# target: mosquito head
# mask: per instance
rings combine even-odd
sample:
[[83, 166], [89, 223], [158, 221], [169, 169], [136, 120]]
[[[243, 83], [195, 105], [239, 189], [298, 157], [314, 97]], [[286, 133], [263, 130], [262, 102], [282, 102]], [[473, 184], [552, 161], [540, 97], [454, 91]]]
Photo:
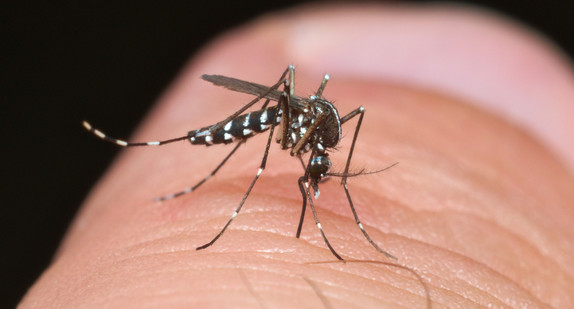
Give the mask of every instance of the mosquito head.
[[309, 173], [310, 177], [314, 183], [320, 182], [322, 178], [326, 176], [329, 171], [331, 167], [331, 161], [327, 153], [323, 154], [324, 155], [317, 156], [311, 160], [309, 169]]
[[329, 171], [331, 167], [331, 161], [327, 153], [323, 154], [315, 157], [311, 160], [309, 168], [309, 173], [311, 181], [311, 185], [314, 191], [315, 198], [318, 198], [320, 193], [318, 185], [321, 181], [326, 175]]

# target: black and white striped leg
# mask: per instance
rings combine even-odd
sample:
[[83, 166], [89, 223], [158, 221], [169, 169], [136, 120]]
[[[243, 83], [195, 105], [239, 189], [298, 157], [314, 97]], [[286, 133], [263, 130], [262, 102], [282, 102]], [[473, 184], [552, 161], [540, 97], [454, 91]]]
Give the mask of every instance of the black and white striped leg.
[[301, 178], [299, 181], [299, 185], [302, 196], [303, 203], [302, 206], [300, 218], [296, 234], [296, 238], [300, 238], [304, 221], [307, 203], [307, 195], [306, 191], [302, 185], [301, 184]]
[[[307, 200], [305, 190], [300, 185], [300, 188], [302, 196], [303, 203], [299, 222], [296, 234], [296, 238], [300, 238], [300, 235], [302, 231], [302, 227], [304, 222], [306, 208], [307, 204]], [[297, 157], [302, 165], [304, 171], [308, 171], [303, 160], [301, 156], [297, 154]]]
[[233, 149], [212, 172], [203, 179], [196, 184], [183, 190], [176, 193], [154, 198], [154, 201], [163, 201], [181, 196], [182, 195], [189, 193], [195, 190], [203, 184], [209, 179], [217, 173], [218, 171], [228, 160], [245, 141], [243, 140], [236, 144]]
[[[267, 160], [275, 126], [274, 121], [271, 126], [268, 139], [262, 160], [260, 166], [256, 175], [252, 181], [247, 191], [233, 214], [228, 221], [216, 236], [209, 242], [203, 245], [196, 248], [196, 250], [201, 250], [207, 248], [216, 242], [223, 234], [234, 219], [237, 216], [244, 204], [259, 177], [265, 168]], [[283, 93], [279, 101], [278, 106], [281, 106], [283, 101], [286, 99], [286, 95], [287, 94]]]
[[101, 139], [115, 144], [123, 147], [144, 146], [157, 146], [164, 145], [170, 143], [188, 139], [189, 137], [188, 135], [160, 141], [140, 142], [128, 142], [124, 140], [119, 139], [108, 136], [100, 130], [95, 128], [89, 123], [87, 121], [83, 121], [82, 124], [86, 130], [92, 133], [96, 136]]
[[347, 184], [347, 180], [349, 173], [350, 164], [356, 142], [363, 119], [365, 111], [365, 109], [361, 106], [348, 114], [341, 118], [341, 124], [342, 124], [351, 119], [357, 115], [360, 115], [355, 130], [352, 143], [349, 152], [347, 160], [346, 165], [341, 182], [344, 188], [350, 207], [356, 223], [362, 232], [364, 236], [375, 249], [379, 252], [390, 258], [397, 260], [397, 258], [389, 253], [383, 250], [374, 242], [366, 231], [361, 222], [355, 209]]
[[294, 85], [295, 81], [294, 76], [294, 65], [289, 65], [287, 69], [289, 74], [288, 78], [284, 82], [284, 89], [285, 99], [283, 102], [283, 106], [280, 106], [282, 112], [281, 119], [277, 136], [277, 142], [281, 144], [281, 149], [287, 149], [289, 140], [288, 136], [289, 132], [289, 127], [291, 116], [291, 108], [289, 108], [291, 103], [291, 99], [294, 95]]
[[[339, 260], [344, 261], [344, 260], [334, 249], [327, 238], [323, 230], [316, 211], [309, 188], [309, 180], [304, 176], [300, 177], [298, 183], [304, 199], [304, 203], [303, 204], [305, 209], [306, 201], [308, 201], [313, 214], [314, 219], [317, 226], [325, 243], [333, 255]], [[298, 229], [298, 233], [300, 232]]]
[[[300, 238], [301, 233], [304, 222], [306, 209], [307, 203], [307, 199], [305, 190], [301, 187], [300, 187], [302, 198], [303, 203], [302, 205], [300, 218], [296, 234], [296, 238]], [[306, 169], [306, 168], [303, 161], [302, 160], [300, 156], [299, 159], [300, 159], [304, 169]], [[321, 180], [321, 183], [326, 181], [330, 178], [325, 178]]]

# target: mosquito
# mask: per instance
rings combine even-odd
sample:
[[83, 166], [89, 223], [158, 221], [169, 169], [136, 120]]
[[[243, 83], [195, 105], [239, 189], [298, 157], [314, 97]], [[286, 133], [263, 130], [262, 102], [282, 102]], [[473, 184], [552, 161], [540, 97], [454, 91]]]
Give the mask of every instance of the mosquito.
[[[295, 83], [294, 66], [290, 64], [275, 84], [269, 87], [221, 75], [203, 75], [202, 79], [234, 91], [254, 95], [255, 98], [231, 115], [216, 124], [191, 131], [187, 135], [161, 141], [141, 142], [131, 142], [111, 137], [84, 121], [83, 126], [99, 138], [123, 147], [148, 146], [158, 146], [188, 139], [192, 145], [210, 145], [237, 143], [234, 147], [212, 172], [194, 185], [176, 193], [156, 198], [155, 201], [165, 201], [194, 191], [217, 173], [224, 164], [231, 158], [238, 148], [250, 138], [262, 132], [269, 131], [267, 142], [259, 168], [237, 208], [218, 234], [209, 242], [195, 249], [200, 250], [210, 247], [221, 237], [238, 214], [265, 168], [273, 138], [275, 129], [277, 129], [276, 140], [282, 150], [290, 150], [290, 155], [298, 158], [305, 172], [298, 180], [298, 185], [302, 195], [302, 210], [297, 230], [296, 237], [300, 237], [307, 205], [310, 205], [314, 220], [327, 247], [337, 259], [344, 260], [332, 246], [323, 230], [315, 208], [314, 201], [320, 195], [319, 184], [331, 176], [342, 178], [341, 183], [345, 191], [348, 202], [356, 223], [366, 239], [377, 251], [392, 259], [398, 259], [380, 248], [370, 237], [360, 220], [354, 206], [347, 184], [347, 178], [365, 173], [349, 173], [350, 165], [356, 142], [365, 112], [362, 105], [341, 118], [333, 103], [321, 97], [330, 77], [326, 73], [316, 93], [308, 98], [297, 97], [294, 93]], [[357, 116], [359, 116], [343, 173], [330, 173], [331, 163], [329, 152], [335, 149], [342, 137], [342, 125]], [[265, 99], [261, 109], [254, 111], [246, 112], [250, 107]], [[302, 156], [310, 152], [309, 158], [306, 164]], [[269, 106], [270, 101], [278, 103]], [[393, 167], [396, 163], [382, 170]], [[310, 187], [315, 194], [310, 193]]]

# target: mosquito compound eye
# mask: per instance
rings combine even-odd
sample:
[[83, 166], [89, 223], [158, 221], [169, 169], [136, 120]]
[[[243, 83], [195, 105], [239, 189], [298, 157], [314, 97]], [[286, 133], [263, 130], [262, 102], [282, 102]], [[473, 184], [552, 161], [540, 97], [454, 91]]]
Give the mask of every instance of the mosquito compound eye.
[[312, 178], [321, 178], [329, 171], [331, 166], [331, 162], [328, 156], [317, 156], [311, 160], [310, 167], [310, 174]]

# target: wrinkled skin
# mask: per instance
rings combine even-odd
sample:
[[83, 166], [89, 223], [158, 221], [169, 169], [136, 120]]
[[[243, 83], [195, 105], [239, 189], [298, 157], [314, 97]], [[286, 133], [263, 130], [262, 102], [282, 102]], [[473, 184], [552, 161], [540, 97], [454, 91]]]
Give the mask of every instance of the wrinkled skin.
[[[301, 96], [313, 93], [327, 70], [332, 78], [323, 94], [334, 101], [342, 115], [363, 104], [367, 111], [352, 164], [355, 170], [376, 170], [398, 161], [398, 165], [386, 171], [349, 179], [350, 192], [368, 233], [383, 248], [398, 258], [398, 263], [414, 270], [428, 287], [433, 308], [486, 306], [519, 308], [574, 307], [574, 238], [573, 123], [566, 120], [573, 115], [573, 75], [568, 63], [546, 42], [516, 25], [483, 12], [437, 6], [430, 8], [392, 8], [376, 6], [321, 7], [315, 6], [270, 15], [216, 40], [192, 60], [131, 140], [142, 141], [173, 137], [215, 122], [239, 108], [249, 97], [209, 85], [198, 77], [203, 73], [220, 74], [271, 85], [290, 62], [297, 66], [296, 91]], [[246, 204], [226, 233], [213, 246], [199, 252], [194, 249], [213, 238], [236, 208], [259, 165], [267, 137], [261, 135], [246, 143], [215, 178], [191, 194], [161, 203], [153, 202], [153, 197], [178, 191], [207, 175], [230, 150], [232, 146], [192, 147], [186, 142], [159, 148], [125, 150], [89, 196], [52, 264], [24, 297], [20, 308], [424, 308], [428, 300], [416, 275], [397, 268], [373, 263], [313, 264], [322, 261], [336, 261], [324, 244], [308, 211], [301, 239], [294, 238], [302, 200], [296, 182], [302, 172], [300, 163], [273, 143], [267, 166]], [[316, 202], [323, 227], [336, 250], [346, 259], [393, 261], [376, 252], [363, 237], [353, 220], [339, 178], [321, 184], [321, 196]], [[344, 140], [333, 156], [334, 170], [342, 171], [355, 123], [354, 119], [343, 127]]]

